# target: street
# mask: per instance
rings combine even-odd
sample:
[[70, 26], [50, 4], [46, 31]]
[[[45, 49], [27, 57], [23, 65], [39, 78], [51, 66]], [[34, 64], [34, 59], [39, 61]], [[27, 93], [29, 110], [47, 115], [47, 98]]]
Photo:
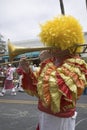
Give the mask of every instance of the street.
[[[10, 91], [9, 93], [8, 91], [4, 97], [0, 97], [0, 130], [35, 130], [36, 126], [37, 126], [38, 120], [39, 110], [37, 108], [37, 99], [36, 97], [32, 97], [28, 95], [24, 92], [18, 92], [17, 90], [17, 95], [15, 96], [10, 95]], [[87, 130], [87, 95], [82, 95], [82, 96], [78, 102], [77, 103], [77, 111], [78, 113], [76, 121], [76, 130]]]

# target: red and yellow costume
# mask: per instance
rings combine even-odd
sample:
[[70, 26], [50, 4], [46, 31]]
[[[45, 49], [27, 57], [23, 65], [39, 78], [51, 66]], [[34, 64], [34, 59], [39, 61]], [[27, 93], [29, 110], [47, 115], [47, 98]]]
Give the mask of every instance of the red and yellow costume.
[[65, 60], [64, 61], [61, 66], [56, 67], [53, 63], [53, 60], [55, 59], [48, 59], [43, 62], [42, 61], [41, 68], [39, 74], [39, 75], [37, 78], [31, 70], [27, 73], [23, 72], [23, 89], [28, 93], [31, 95], [36, 95], [39, 99], [38, 107], [40, 110], [56, 116], [65, 117], [69, 117], [73, 115], [76, 107], [76, 101], [80, 96], [83, 92], [85, 85], [86, 87], [87, 81], [87, 64], [81, 59], [77, 57], [72, 57], [74, 58], [69, 58]]

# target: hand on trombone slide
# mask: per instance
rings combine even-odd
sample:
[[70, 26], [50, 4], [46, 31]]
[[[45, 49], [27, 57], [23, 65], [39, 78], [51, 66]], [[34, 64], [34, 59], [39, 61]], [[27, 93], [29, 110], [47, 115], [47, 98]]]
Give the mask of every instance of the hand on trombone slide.
[[20, 66], [23, 70], [24, 71], [27, 73], [29, 72], [30, 67], [29, 66], [30, 64], [29, 59], [28, 61], [26, 57], [22, 58], [21, 57], [19, 64], [19, 68]]

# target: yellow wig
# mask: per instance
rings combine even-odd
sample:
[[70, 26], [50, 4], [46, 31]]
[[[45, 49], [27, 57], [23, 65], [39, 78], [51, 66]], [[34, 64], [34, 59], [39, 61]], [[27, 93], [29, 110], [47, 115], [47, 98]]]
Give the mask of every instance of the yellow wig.
[[75, 45], [76, 44], [83, 44], [85, 40], [84, 39], [84, 34], [82, 28], [82, 27], [78, 21], [78, 19], [77, 21], [74, 17], [70, 16], [62, 15], [58, 17], [54, 17], [54, 19], [52, 20], [47, 21], [46, 23], [40, 26], [41, 27], [41, 31], [39, 35], [42, 43], [46, 46], [54, 46], [62, 49], [63, 50], [68, 49], [70, 47]]

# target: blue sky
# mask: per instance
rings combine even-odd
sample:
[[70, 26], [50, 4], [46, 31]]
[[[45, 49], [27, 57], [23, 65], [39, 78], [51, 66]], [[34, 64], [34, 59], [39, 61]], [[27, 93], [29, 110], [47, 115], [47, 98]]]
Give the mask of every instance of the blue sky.
[[[45, 22], [47, 20], [51, 19], [56, 16], [60, 15], [61, 13], [60, 7], [59, 0], [0, 0], [0, 32], [4, 37], [6, 41], [8, 38], [12, 41], [19, 41], [33, 39], [38, 39], [38, 35], [40, 30], [40, 24]], [[87, 12], [85, 2], [85, 0], [63, 0], [65, 9], [65, 13], [68, 15], [72, 15], [77, 18], [82, 25], [83, 27], [83, 31], [86, 32], [87, 30]]]

